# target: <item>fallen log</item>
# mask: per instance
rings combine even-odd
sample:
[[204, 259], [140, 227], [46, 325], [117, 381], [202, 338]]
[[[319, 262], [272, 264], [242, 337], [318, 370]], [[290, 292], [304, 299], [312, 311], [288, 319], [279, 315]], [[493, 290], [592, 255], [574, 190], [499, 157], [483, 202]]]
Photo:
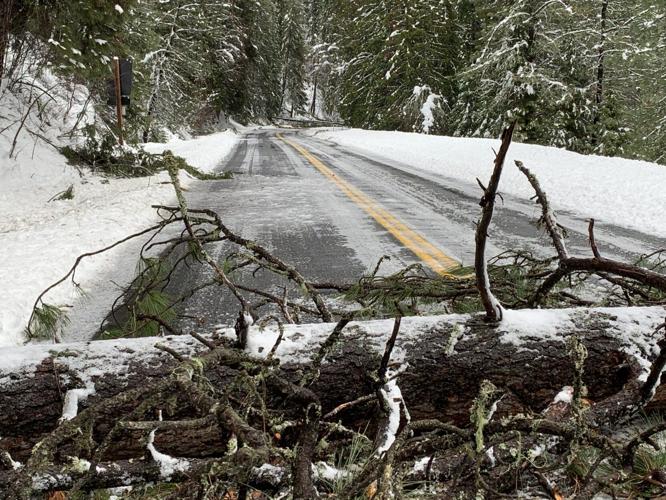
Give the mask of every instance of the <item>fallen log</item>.
[[[413, 420], [437, 418], [463, 427], [469, 424], [469, 409], [484, 378], [506, 393], [498, 408], [500, 415], [528, 409], [539, 413], [550, 404], [556, 394], [573, 380], [573, 367], [564, 347], [566, 339], [577, 334], [589, 351], [584, 378], [590, 401], [601, 403], [622, 396], [630, 386], [636, 394], [659, 350], [654, 330], [665, 321], [666, 307], [642, 308], [542, 310], [508, 311], [500, 324], [487, 323], [479, 316], [462, 315], [405, 318], [393, 350], [390, 366]], [[179, 363], [176, 357], [192, 357], [209, 349], [190, 335], [159, 338], [127, 339], [56, 345], [34, 345], [4, 350], [0, 364], [0, 450], [8, 451], [15, 460], [24, 460], [37, 441], [57, 427], [60, 418], [71, 418], [72, 407], [79, 411], [130, 389], [145, 388], [169, 375]], [[310, 387], [320, 399], [324, 415], [341, 405], [375, 392], [376, 373], [394, 322], [389, 320], [350, 323], [321, 365], [319, 379]], [[287, 325], [276, 353], [282, 378], [298, 382], [333, 329], [333, 324]], [[228, 436], [203, 421], [197, 426], [160, 430], [155, 441], [156, 448], [172, 456], [200, 458], [223, 455]], [[122, 460], [145, 455], [145, 429], [128, 429], [105, 453], [104, 460]], [[276, 328], [251, 328], [245, 353], [259, 357], [267, 356], [279, 336]], [[351, 428], [371, 421], [376, 410], [371, 401], [335, 415]], [[223, 388], [239, 371], [224, 367], [206, 374], [212, 385]], [[172, 413], [180, 419], [199, 417], [174, 393]], [[105, 435], [115, 422], [115, 414], [108, 414], [94, 425], [93, 437]], [[659, 408], [666, 408], [664, 392], [660, 387], [652, 403]], [[222, 330], [214, 341], [235, 340], [234, 330]], [[167, 347], [166, 351], [155, 347], [156, 343]]]

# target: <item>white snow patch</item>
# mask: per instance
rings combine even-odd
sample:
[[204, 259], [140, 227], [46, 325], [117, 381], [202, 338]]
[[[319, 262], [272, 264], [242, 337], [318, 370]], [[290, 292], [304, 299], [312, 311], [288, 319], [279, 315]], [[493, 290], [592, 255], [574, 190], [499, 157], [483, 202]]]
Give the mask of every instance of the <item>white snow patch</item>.
[[329, 481], [336, 481], [340, 479], [344, 479], [350, 476], [352, 474], [348, 471], [342, 470], [332, 466], [325, 462], [321, 461], [314, 464], [312, 464], [312, 470], [315, 475], [320, 478]]
[[[637, 359], [643, 370], [638, 381], [646, 382], [652, 365], [652, 361], [659, 353], [659, 348], [656, 344], [659, 337], [652, 334], [658, 325], [662, 324], [665, 316], [665, 310], [661, 308], [604, 308], [600, 310], [616, 318], [617, 327], [615, 334], [622, 338], [625, 352]], [[646, 334], [646, 327], [649, 332]]]
[[570, 386], [565, 386], [555, 397], [552, 404], [562, 403], [571, 404], [573, 397], [574, 389]]
[[427, 92], [428, 94], [422, 106], [420, 111], [423, 118], [422, 125], [422, 129], [423, 133], [428, 134], [435, 123], [434, 112], [438, 105], [438, 101], [442, 99], [441, 95], [432, 92], [429, 86], [425, 85], [426, 86], [414, 86], [413, 93], [414, 97], [419, 98], [423, 93]]
[[[276, 352], [276, 358], [286, 362], [300, 362], [313, 356], [332, 331], [336, 324], [314, 324], [312, 325], [284, 325], [285, 334], [281, 343]], [[393, 326], [393, 321], [381, 320], [372, 321], [352, 322], [343, 330], [341, 338], [343, 343], [346, 335], [353, 334], [356, 329], [360, 328], [365, 332], [367, 341], [365, 348], [380, 355], [384, 353], [386, 342]], [[435, 316], [414, 317], [403, 318], [400, 333], [392, 354], [391, 363], [403, 363], [405, 354], [403, 343], [417, 339], [422, 331], [429, 331], [439, 323], [440, 318]], [[266, 357], [276, 342], [279, 335], [278, 329], [271, 327], [262, 328], [252, 327], [249, 332], [246, 350], [249, 354], [261, 357]], [[468, 320], [470, 316], [459, 314], [446, 316], [448, 325], [452, 324], [462, 332], [462, 325]], [[221, 328], [217, 333], [235, 341], [235, 333], [233, 329]]]
[[118, 4], [116, 4], [114, 8], [119, 14], [123, 14], [124, 13], [124, 9]]
[[175, 458], [160, 452], [155, 448], [154, 444], [155, 430], [152, 430], [149, 436], [147, 448], [151, 455], [152, 459], [160, 464], [160, 471], [162, 479], [169, 479], [174, 473], [181, 472], [186, 472], [190, 467], [190, 462], [187, 460]]
[[397, 384], [396, 380], [391, 380], [380, 389], [381, 394], [388, 403], [389, 411], [387, 427], [383, 441], [376, 451], [377, 454], [380, 455], [388, 451], [395, 441], [400, 424], [402, 395], [400, 389]]
[[63, 421], [70, 420], [76, 417], [78, 413], [78, 407], [79, 403], [85, 401], [89, 396], [95, 394], [95, 387], [91, 385], [83, 389], [71, 389], [67, 391], [64, 398], [62, 414], [60, 419], [61, 423]]
[[496, 458], [494, 452], [494, 447], [490, 447], [486, 452], [486, 456], [488, 459], [490, 463], [491, 468], [494, 468], [496, 465]]
[[413, 467], [413, 471], [414, 473], [423, 472], [425, 471], [432, 457], [430, 457], [426, 456], [416, 461]]
[[175, 155], [184, 158], [188, 163], [204, 172], [210, 173], [216, 170], [223, 165], [224, 161], [232, 152], [240, 140], [240, 136], [231, 130], [198, 137], [188, 140], [183, 140], [175, 136], [165, 143], [147, 143], [143, 145], [144, 149], [149, 152], [156, 154], [169, 150]]
[[530, 338], [557, 340], [562, 340], [558, 333], [562, 331], [563, 326], [570, 322], [571, 309], [559, 310], [503, 310], [503, 318], [499, 327], [499, 331], [502, 335], [500, 340], [520, 347], [524, 342]]
[[266, 463], [258, 467], [254, 467], [252, 470], [252, 475], [262, 480], [267, 482], [272, 485], [277, 486], [281, 484], [284, 478], [287, 473], [283, 467], [279, 467], [271, 464]]
[[533, 459], [542, 455], [546, 450], [546, 445], [542, 444], [539, 444], [532, 447], [528, 453], [528, 458]]

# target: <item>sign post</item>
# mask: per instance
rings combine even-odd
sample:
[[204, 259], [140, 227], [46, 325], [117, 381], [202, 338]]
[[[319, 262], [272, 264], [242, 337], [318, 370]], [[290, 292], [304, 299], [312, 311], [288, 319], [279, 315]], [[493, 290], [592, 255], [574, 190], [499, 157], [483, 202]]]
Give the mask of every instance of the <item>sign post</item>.
[[114, 57], [113, 63], [114, 77], [115, 97], [118, 131], [118, 141], [120, 146], [124, 145], [123, 136], [123, 117], [121, 84], [120, 61], [118, 57]]

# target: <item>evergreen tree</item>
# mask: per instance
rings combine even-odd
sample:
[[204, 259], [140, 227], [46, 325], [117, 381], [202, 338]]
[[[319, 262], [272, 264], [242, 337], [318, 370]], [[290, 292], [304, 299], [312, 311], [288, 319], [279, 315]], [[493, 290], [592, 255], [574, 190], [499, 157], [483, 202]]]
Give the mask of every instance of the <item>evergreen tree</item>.
[[274, 0], [239, 0], [241, 23], [245, 30], [243, 41], [243, 61], [238, 74], [240, 84], [237, 89], [235, 105], [231, 112], [244, 117], [254, 117], [270, 119], [278, 115], [280, 108], [281, 95], [280, 64], [280, 46], [278, 34], [277, 7]]
[[281, 39], [280, 56], [282, 64], [281, 109], [288, 105], [292, 117], [295, 111], [303, 111], [307, 100], [304, 87], [305, 81], [305, 63], [306, 55], [304, 17], [304, 6], [301, 0], [279, 0], [278, 18], [279, 22], [278, 27]]
[[[143, 105], [146, 121], [143, 132], [143, 141], [148, 140], [155, 123], [175, 129], [180, 124], [191, 125], [200, 129], [232, 101], [230, 94], [235, 83], [234, 70], [240, 62], [242, 51], [242, 33], [237, 21], [238, 13], [234, 3], [220, 3], [213, 0], [186, 1], [182, 0], [147, 1], [141, 5], [142, 12], [138, 15], [134, 41], [136, 51], [140, 47], [143, 54], [137, 64], [137, 75], [145, 75], [138, 87], [137, 97]], [[147, 17], [153, 20], [149, 24], [144, 22]]]
[[317, 116], [321, 113], [326, 116], [337, 118], [339, 91], [339, 69], [341, 65], [338, 46], [335, 41], [339, 38], [336, 24], [332, 21], [335, 8], [335, 0], [309, 0], [307, 9], [308, 19], [307, 45], [309, 46], [306, 63], [306, 74], [312, 89], [312, 98], [309, 104], [310, 115]]
[[557, 48], [554, 41], [561, 33], [548, 21], [565, 9], [562, 3], [545, 0], [490, 0], [482, 14], [485, 26], [478, 56], [470, 68], [462, 74], [463, 96], [458, 108], [459, 127], [458, 132], [463, 135], [497, 136], [506, 123], [516, 120], [524, 140], [537, 143], [546, 136], [545, 107], [555, 93], [569, 94], [571, 87], [554, 74], [553, 67]]
[[114, 56], [122, 56], [127, 54], [127, 27], [132, 15], [131, 9], [136, 2], [132, 0], [102, 0], [93, 3], [74, 0], [21, 0], [13, 2], [12, 31], [16, 34], [28, 32], [37, 39], [45, 43], [49, 50], [46, 59], [52, 67], [64, 74], [75, 74], [80, 78], [93, 79], [108, 75], [111, 61]]
[[449, 2], [443, 1], [435, 3], [423, 0], [409, 1], [355, 0], [345, 7], [339, 6], [342, 29], [339, 39], [344, 65], [342, 77], [340, 110], [343, 117], [355, 126], [404, 130], [421, 130], [426, 117], [412, 111], [419, 100], [431, 100], [434, 114], [442, 114], [443, 108], [456, 96], [454, 74], [463, 60], [462, 43], [454, 10]]

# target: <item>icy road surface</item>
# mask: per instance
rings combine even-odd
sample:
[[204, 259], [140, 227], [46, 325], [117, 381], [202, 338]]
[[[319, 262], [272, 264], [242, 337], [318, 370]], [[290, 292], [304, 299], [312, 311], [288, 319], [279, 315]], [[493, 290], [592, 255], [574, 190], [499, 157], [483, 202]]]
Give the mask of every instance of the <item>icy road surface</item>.
[[[245, 237], [256, 240], [299, 269], [311, 281], [353, 282], [374, 266], [384, 254], [392, 259], [381, 267], [385, 274], [419, 261], [435, 273], [452, 260], [469, 266], [473, 262], [475, 222], [480, 214], [478, 185], [468, 184], [398, 162], [353, 151], [302, 131], [259, 129], [246, 134], [233, 154], [219, 169], [235, 172], [234, 180], [199, 183], [187, 194], [191, 207], [206, 207], [218, 212], [228, 226]], [[491, 230], [490, 256], [511, 249], [528, 249], [545, 256], [555, 254], [546, 235], [535, 225], [541, 211], [533, 201], [506, 196], [499, 201]], [[666, 247], [666, 240], [599, 221], [596, 229], [598, 245], [605, 256], [631, 260], [642, 253]], [[209, 290], [194, 296], [183, 312], [199, 330], [221, 324], [233, 324], [238, 311], [237, 304], [219, 297], [219, 290]], [[558, 212], [560, 222], [568, 229], [570, 253], [588, 255], [587, 222], [589, 215]], [[177, 293], [211, 278], [210, 270], [203, 269], [180, 273]], [[257, 288], [270, 287], [275, 282], [260, 272], [251, 284]], [[220, 244], [215, 251], [221, 261], [230, 249]]]

